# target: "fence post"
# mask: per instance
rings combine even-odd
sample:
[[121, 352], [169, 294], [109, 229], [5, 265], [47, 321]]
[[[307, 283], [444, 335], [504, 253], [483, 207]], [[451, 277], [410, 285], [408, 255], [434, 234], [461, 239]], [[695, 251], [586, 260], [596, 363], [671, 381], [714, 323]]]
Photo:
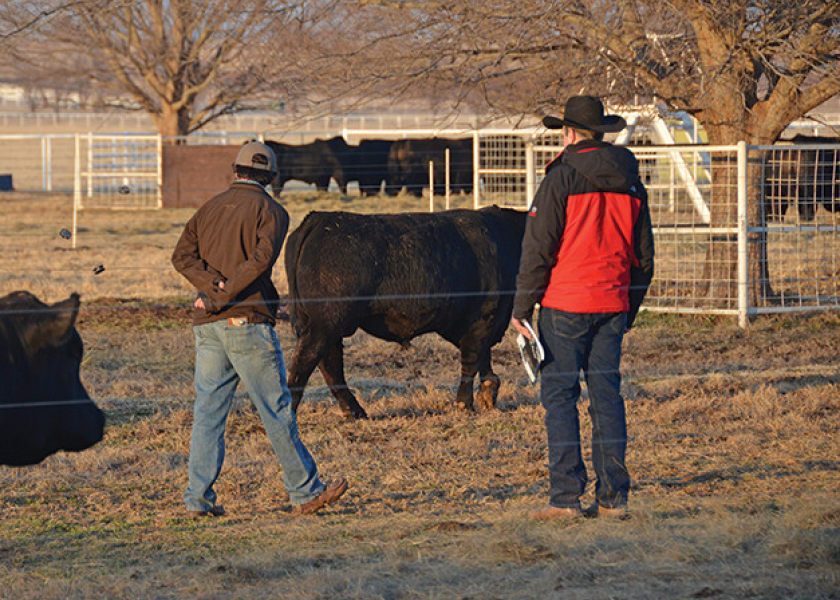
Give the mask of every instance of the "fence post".
[[[674, 161], [670, 161], [669, 186], [669, 212], [673, 214], [676, 210], [676, 197], [675, 192], [676, 170]], [[694, 173], [694, 181], [696, 181], [696, 170]]]
[[738, 256], [737, 263], [738, 293], [737, 303], [738, 325], [743, 329], [747, 327], [748, 306], [749, 298], [748, 231], [748, 221], [747, 200], [748, 196], [747, 165], [748, 155], [746, 141], [740, 141], [737, 145], [737, 252]]
[[75, 138], [74, 175], [74, 188], [73, 205], [72, 228], [72, 248], [76, 249], [77, 227], [77, 215], [79, 206], [81, 202], [81, 142], [80, 144], [81, 134], [76, 133]]
[[93, 166], [94, 162], [93, 149], [93, 134], [91, 131], [88, 135], [88, 159], [87, 166], [88, 164], [87, 183], [87, 197], [93, 197]]
[[47, 191], [51, 192], [53, 190], [52, 181], [52, 137], [48, 135], [46, 138], [46, 150], [47, 172]]
[[47, 158], [47, 142], [48, 136], [41, 137], [41, 159], [42, 181], [42, 190], [48, 190], [48, 179], [47, 172], [49, 164]]
[[480, 205], [480, 171], [481, 167], [480, 152], [480, 142], [481, 140], [479, 131], [475, 130], [473, 133], [473, 183], [474, 209], [479, 209]]
[[530, 139], [525, 142], [526, 185], [526, 190], [525, 207], [527, 210], [530, 206], [535, 194], [536, 170], [536, 164], [534, 154], [533, 143]]
[[163, 169], [163, 136], [159, 133], [156, 137], [157, 163], [157, 176], [156, 180], [157, 186], [157, 200], [156, 204], [158, 209], [163, 208], [162, 199]]
[[445, 209], [448, 210], [450, 209], [450, 149], [447, 147], [445, 150]]
[[434, 213], [434, 162], [430, 160], [429, 165], [429, 211]]

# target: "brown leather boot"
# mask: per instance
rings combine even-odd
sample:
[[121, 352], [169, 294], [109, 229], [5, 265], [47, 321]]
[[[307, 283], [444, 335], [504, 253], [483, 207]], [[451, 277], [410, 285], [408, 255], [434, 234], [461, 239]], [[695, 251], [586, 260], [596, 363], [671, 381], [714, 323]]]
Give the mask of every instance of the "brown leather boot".
[[293, 507], [293, 514], [298, 515], [305, 515], [314, 514], [326, 505], [335, 503], [346, 491], [349, 485], [346, 479], [342, 478], [338, 478], [326, 484], [328, 485], [318, 496], [306, 503]]

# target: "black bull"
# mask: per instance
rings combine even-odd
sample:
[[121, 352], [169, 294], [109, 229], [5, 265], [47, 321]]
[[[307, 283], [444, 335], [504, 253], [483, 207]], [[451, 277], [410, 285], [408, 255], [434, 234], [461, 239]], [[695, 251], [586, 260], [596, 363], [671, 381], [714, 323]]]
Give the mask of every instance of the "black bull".
[[0, 464], [18, 466], [35, 464], [59, 450], [81, 451], [100, 441], [103, 435], [104, 415], [90, 399], [80, 379], [79, 370], [83, 352], [83, 343], [75, 327], [80, 302], [77, 294], [62, 302], [48, 306], [28, 292], [19, 291], [0, 298], [0, 437]]
[[797, 135], [791, 140], [793, 145], [781, 145], [776, 149], [770, 150], [764, 164], [763, 189], [764, 200], [763, 205], [767, 221], [782, 221], [790, 205], [795, 204], [800, 218], [805, 221], [813, 221], [820, 205], [832, 212], [840, 212], [840, 162], [837, 148], [802, 148], [796, 146], [809, 145], [836, 145], [840, 143], [840, 139], [836, 138]]
[[349, 390], [345, 378], [343, 360], [343, 338], [351, 336], [359, 328], [379, 338], [405, 345], [413, 338], [434, 331], [461, 350], [461, 376], [456, 399], [465, 408], [472, 409], [475, 373], [480, 375], [479, 405], [486, 408], [494, 406], [500, 383], [491, 366], [491, 347], [502, 339], [509, 323], [526, 217], [524, 212], [490, 207], [479, 211], [457, 210], [434, 214], [363, 215], [343, 212], [311, 212], [289, 238], [285, 257], [290, 295], [290, 317], [298, 339], [288, 378], [295, 410], [300, 403], [306, 383], [317, 365], [346, 417], [365, 418], [366, 413]]
[[357, 181], [361, 196], [378, 194], [384, 181], [388, 181], [389, 154], [393, 141], [374, 139], [360, 141], [359, 145], [348, 145], [342, 137], [334, 137], [326, 140], [317, 140], [309, 144], [293, 145], [270, 141], [265, 142], [274, 150], [277, 160], [278, 173], [272, 185], [275, 195], [279, 195], [288, 180], [297, 180], [316, 185], [318, 191], [328, 191], [331, 179], [335, 181], [342, 193], [347, 194], [347, 186], [350, 182]]
[[429, 185], [429, 163], [433, 162], [433, 167], [435, 194], [443, 194], [446, 190], [446, 149], [450, 152], [449, 166], [451, 191], [455, 193], [470, 193], [473, 188], [473, 139], [422, 138], [397, 140], [391, 146], [388, 159], [388, 181], [387, 188], [390, 194], [398, 193], [403, 187], [412, 195], [421, 196], [423, 188]]
[[384, 181], [386, 193], [394, 196], [404, 188], [410, 193], [419, 197], [429, 182], [429, 162], [434, 163], [435, 194], [443, 194], [446, 190], [446, 151], [449, 150], [450, 190], [456, 193], [470, 193], [473, 187], [473, 139], [424, 138], [396, 140], [364, 139], [357, 145], [350, 145], [341, 137], [334, 137], [327, 140], [317, 140], [309, 144], [293, 145], [270, 141], [265, 142], [274, 150], [277, 160], [278, 175], [272, 183], [275, 195], [279, 194], [287, 181], [296, 180], [316, 185], [318, 191], [328, 191], [331, 179], [335, 181], [342, 193], [346, 194], [348, 183], [357, 181], [361, 196], [379, 194]]
[[342, 165], [334, 150], [335, 140], [340, 138], [325, 141], [319, 140], [308, 144], [298, 145], [292, 145], [271, 141], [265, 142], [276, 154], [278, 174], [272, 184], [275, 194], [279, 194], [286, 182], [290, 180], [297, 180], [316, 185], [318, 191], [328, 191], [330, 180], [334, 179], [342, 190], [346, 192], [346, 181]]

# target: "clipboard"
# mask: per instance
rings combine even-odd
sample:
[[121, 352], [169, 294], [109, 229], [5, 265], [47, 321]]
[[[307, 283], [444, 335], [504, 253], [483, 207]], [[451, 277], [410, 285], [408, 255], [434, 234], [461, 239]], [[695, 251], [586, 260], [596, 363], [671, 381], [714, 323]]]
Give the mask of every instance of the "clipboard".
[[542, 362], [545, 358], [545, 352], [543, 347], [539, 340], [537, 335], [529, 322], [523, 320], [522, 323], [533, 337], [530, 340], [520, 333], [517, 338], [517, 344], [519, 348], [522, 361], [529, 380], [532, 384], [536, 384], [540, 367]]

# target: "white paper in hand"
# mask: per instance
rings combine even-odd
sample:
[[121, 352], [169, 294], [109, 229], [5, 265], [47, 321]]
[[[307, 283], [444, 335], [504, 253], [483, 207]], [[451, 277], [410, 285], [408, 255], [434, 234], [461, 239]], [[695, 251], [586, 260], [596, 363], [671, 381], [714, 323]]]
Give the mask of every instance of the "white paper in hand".
[[530, 340], [520, 333], [517, 338], [517, 342], [522, 360], [527, 376], [532, 384], [536, 383], [540, 366], [545, 357], [544, 349], [539, 340], [534, 330], [528, 321], [523, 320], [522, 323], [528, 330], [532, 337]]

